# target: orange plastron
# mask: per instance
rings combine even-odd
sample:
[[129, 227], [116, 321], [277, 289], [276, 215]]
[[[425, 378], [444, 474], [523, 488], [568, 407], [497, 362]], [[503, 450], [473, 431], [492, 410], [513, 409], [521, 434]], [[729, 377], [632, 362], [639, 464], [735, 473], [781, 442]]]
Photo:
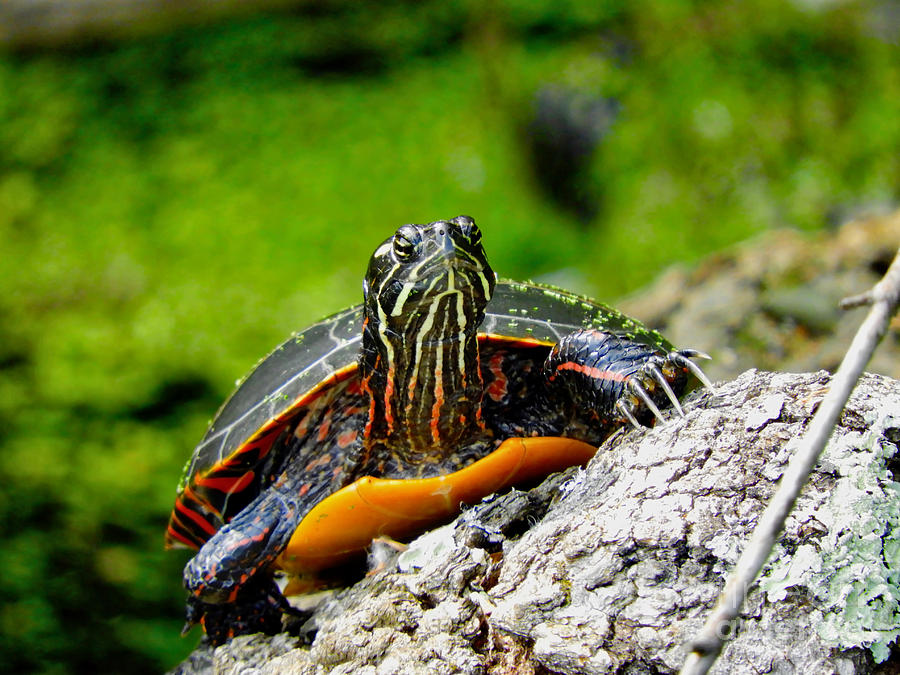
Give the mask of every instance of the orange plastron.
[[[380, 536], [402, 539], [414, 536], [457, 515], [462, 504], [474, 504], [489, 494], [548, 475], [572, 466], [585, 464], [596, 452], [596, 447], [574, 439], [558, 437], [508, 438], [490, 455], [454, 473], [423, 479], [387, 479], [364, 477], [320, 501], [301, 522], [274, 565], [291, 575], [303, 578], [318, 571], [344, 563], [367, 548], [373, 539]], [[292, 584], [288, 590], [298, 592], [299, 588]]]

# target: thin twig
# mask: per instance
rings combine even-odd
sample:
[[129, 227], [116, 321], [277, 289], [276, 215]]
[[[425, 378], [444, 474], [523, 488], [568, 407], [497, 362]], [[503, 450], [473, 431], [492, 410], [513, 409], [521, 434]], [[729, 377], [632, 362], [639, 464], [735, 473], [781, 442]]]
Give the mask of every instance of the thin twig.
[[900, 300], [900, 249], [884, 277], [870, 292], [845, 300], [842, 306], [873, 305], [859, 329], [832, 381], [829, 389], [784, 474], [776, 493], [763, 513], [746, 547], [737, 563], [704, 626], [689, 646], [691, 650], [682, 667], [679, 675], [702, 675], [711, 668], [723, 646], [724, 640], [730, 637], [732, 622], [738, 617], [748, 590], [768, 558], [798, 495], [828, 440], [843, 408], [873, 352], [883, 336]]

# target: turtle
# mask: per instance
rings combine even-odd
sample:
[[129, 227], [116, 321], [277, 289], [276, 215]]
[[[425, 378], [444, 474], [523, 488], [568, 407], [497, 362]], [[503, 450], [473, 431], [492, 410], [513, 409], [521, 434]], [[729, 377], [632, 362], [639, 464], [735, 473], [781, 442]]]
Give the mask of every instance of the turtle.
[[[183, 570], [188, 595], [185, 631], [200, 622], [210, 643], [220, 644], [241, 633], [281, 631], [283, 615], [293, 611], [284, 596], [316, 588], [322, 575], [362, 552], [378, 535], [401, 539], [422, 532], [491, 493], [575, 465], [585, 464], [605, 439], [622, 426], [644, 427], [663, 419], [662, 408], [685, 414], [679, 402], [693, 379], [712, 389], [712, 384], [692, 358], [709, 357], [696, 349], [677, 349], [661, 335], [613, 308], [564, 290], [528, 282], [498, 280], [486, 257], [479, 228], [471, 217], [461, 216], [424, 225], [404, 224], [373, 251], [363, 283], [363, 303], [333, 315], [292, 336], [256, 366], [221, 407], [186, 466], [166, 532], [167, 545], [199, 549]], [[289, 578], [286, 589], [276, 584], [276, 576]]]

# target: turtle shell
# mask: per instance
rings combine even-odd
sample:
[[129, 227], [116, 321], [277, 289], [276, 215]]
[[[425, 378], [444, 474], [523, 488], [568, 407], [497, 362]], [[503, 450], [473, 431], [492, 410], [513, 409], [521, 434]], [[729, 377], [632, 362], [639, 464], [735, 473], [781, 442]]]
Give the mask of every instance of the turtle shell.
[[[215, 488], [218, 494], [241, 495], [214, 505], [219, 511], [216, 521], [226, 523], [259, 493], [258, 469], [275, 441], [292, 420], [322, 396], [356, 375], [363, 320], [362, 305], [335, 314], [294, 335], [258, 363], [219, 410], [185, 468], [166, 538], [168, 546], [187, 545], [195, 547], [203, 543], [174, 525], [180, 518], [187, 517], [198, 523], [205, 518], [190, 512], [197, 500], [185, 499], [185, 493], [201, 485]], [[605, 305], [561, 289], [529, 282], [499, 281], [478, 334], [480, 342], [500, 341], [524, 347], [552, 346], [568, 333], [581, 328], [592, 328], [615, 334], [666, 351], [674, 347], [657, 332], [648, 329], [639, 322]], [[206, 519], [205, 529], [210, 537], [215, 531]]]

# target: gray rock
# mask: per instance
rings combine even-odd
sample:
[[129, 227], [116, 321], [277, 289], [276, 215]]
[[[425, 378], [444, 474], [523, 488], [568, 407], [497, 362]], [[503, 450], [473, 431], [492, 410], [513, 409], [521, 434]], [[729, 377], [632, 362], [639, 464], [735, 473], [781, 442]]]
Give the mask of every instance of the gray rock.
[[[687, 415], [646, 430], [626, 430], [606, 441], [586, 468], [555, 477], [533, 491], [494, 496], [464, 513], [452, 524], [415, 541], [397, 564], [327, 598], [313, 613], [314, 640], [303, 645], [285, 636], [240, 638], [212, 652], [210, 668], [192, 672], [241, 673], [671, 673], [679, 669], [687, 642], [701, 625], [830, 381], [827, 372], [788, 374], [751, 371], [720, 385], [719, 396], [697, 391], [686, 400]], [[716, 673], [874, 673], [900, 631], [900, 494], [896, 441], [900, 435], [900, 381], [868, 374], [860, 382], [819, 465], [805, 489], [716, 666]]]

